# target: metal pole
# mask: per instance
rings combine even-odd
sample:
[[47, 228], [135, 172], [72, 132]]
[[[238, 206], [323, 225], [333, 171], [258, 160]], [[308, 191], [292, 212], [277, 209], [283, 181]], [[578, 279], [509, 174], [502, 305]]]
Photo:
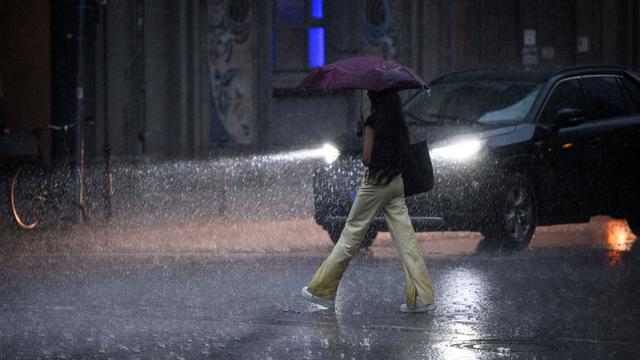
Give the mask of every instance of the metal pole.
[[111, 163], [110, 154], [111, 150], [109, 132], [108, 92], [109, 91], [108, 80], [108, 27], [107, 20], [108, 0], [102, 0], [101, 5], [102, 41], [103, 39], [103, 57], [102, 61], [103, 73], [103, 134], [104, 138], [103, 149], [105, 165], [105, 178], [106, 180], [104, 198], [105, 204], [105, 219], [110, 220], [112, 213], [112, 198], [113, 188]]
[[136, 8], [136, 56], [135, 81], [135, 85], [138, 91], [136, 95], [137, 114], [137, 156], [144, 156], [146, 149], [146, 123], [145, 94], [146, 90], [145, 77], [145, 33], [144, 0], [137, 0], [135, 4]]
[[4, 93], [2, 80], [0, 78], [0, 135], [3, 135], [5, 131], [5, 119], [4, 100]]
[[83, 139], [84, 123], [83, 119], [85, 114], [84, 103], [84, 91], [86, 80], [85, 75], [85, 57], [86, 27], [86, 13], [87, 7], [86, 0], [79, 0], [78, 5], [77, 57], [76, 97], [76, 129], [75, 166], [78, 171], [77, 187], [79, 199], [79, 205], [84, 217], [84, 200], [83, 161]]

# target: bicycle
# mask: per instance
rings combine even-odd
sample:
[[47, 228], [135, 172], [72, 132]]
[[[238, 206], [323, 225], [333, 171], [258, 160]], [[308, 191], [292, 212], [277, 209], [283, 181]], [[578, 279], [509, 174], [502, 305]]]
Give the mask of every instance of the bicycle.
[[[69, 213], [73, 213], [75, 208], [79, 208], [82, 222], [87, 222], [89, 218], [86, 207], [85, 196], [84, 133], [81, 134], [79, 164], [72, 164], [71, 160], [73, 153], [69, 138], [69, 132], [77, 127], [77, 122], [65, 125], [48, 125], [49, 129], [63, 132], [63, 142], [65, 153], [63, 166], [58, 168], [45, 166], [40, 148], [39, 151], [39, 161], [20, 165], [14, 175], [11, 182], [10, 202], [13, 219], [20, 228], [27, 230], [32, 230], [39, 226], [44, 216], [49, 213], [62, 214], [64, 220]], [[55, 199], [70, 199], [69, 195], [74, 193], [77, 188], [77, 201], [65, 202], [56, 202]], [[40, 138], [40, 132], [36, 132], [36, 137]], [[94, 124], [86, 120], [84, 124]], [[50, 206], [52, 211], [47, 211]], [[77, 176], [73, 172], [77, 172]]]

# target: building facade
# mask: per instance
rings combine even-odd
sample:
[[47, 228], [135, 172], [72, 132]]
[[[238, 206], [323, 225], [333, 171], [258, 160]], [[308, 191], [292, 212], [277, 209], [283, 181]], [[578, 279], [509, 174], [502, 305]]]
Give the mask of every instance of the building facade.
[[[95, 119], [95, 126], [86, 128], [88, 152], [99, 159], [108, 143], [113, 156], [127, 158], [193, 158], [210, 156], [223, 150], [256, 151], [303, 148], [351, 130], [361, 107], [361, 91], [329, 92], [299, 91], [294, 87], [313, 68], [348, 56], [371, 55], [391, 59], [409, 66], [428, 81], [446, 73], [470, 68], [521, 65], [531, 66], [609, 64], [637, 70], [640, 65], [640, 0], [179, 0], [88, 0], [58, 1], [49, 1], [50, 32], [51, 92], [41, 95], [52, 100], [42, 102], [52, 116], [39, 120], [44, 123], [86, 118]], [[1, 66], [4, 94], [11, 93], [16, 101], [5, 101], [7, 127], [24, 128], [17, 110], [38, 113], [44, 109], [24, 107], [32, 95], [17, 86], [15, 69], [5, 55]], [[30, 11], [16, 2], [2, 2], [5, 18], [21, 17]], [[13, 43], [6, 38], [0, 40], [4, 53]], [[78, 102], [78, 88], [82, 88], [83, 100]]]

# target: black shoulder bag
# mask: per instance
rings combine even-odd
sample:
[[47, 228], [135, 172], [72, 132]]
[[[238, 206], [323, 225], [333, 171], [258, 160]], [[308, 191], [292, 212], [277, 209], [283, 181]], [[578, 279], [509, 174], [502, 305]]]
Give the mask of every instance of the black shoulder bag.
[[404, 157], [404, 166], [403, 177], [405, 197], [428, 192], [434, 187], [434, 182], [433, 169], [426, 140], [410, 145]]

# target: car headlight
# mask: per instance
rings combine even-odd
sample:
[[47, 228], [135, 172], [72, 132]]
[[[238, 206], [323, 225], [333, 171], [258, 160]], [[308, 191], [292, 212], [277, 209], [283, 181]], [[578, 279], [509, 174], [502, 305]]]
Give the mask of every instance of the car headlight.
[[330, 144], [323, 144], [325, 145], [321, 148], [321, 152], [324, 159], [327, 164], [331, 164], [332, 163], [339, 157], [340, 153], [338, 149], [334, 146]]
[[430, 156], [435, 159], [452, 160], [466, 160], [471, 158], [478, 154], [482, 148], [483, 142], [478, 139], [469, 139], [465, 140], [462, 140], [449, 145], [433, 148], [430, 152]]

